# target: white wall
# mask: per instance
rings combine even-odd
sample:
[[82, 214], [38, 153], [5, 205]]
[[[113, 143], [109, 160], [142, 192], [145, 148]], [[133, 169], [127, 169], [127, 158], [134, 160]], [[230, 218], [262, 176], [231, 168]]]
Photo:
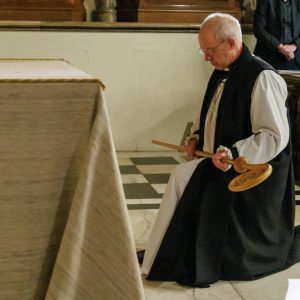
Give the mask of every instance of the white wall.
[[[212, 69], [203, 59], [197, 51], [199, 47], [196, 33], [105, 32], [43, 31], [0, 31], [1, 48], [0, 49], [0, 57], [25, 58], [64, 58], [73, 65], [102, 80], [107, 87], [105, 94], [111, 122], [115, 143], [117, 150], [135, 150], [139, 151], [152, 150], [163, 150], [159, 147], [151, 144], [151, 138], [160, 139], [174, 143], [179, 143], [183, 134], [187, 122], [191, 121], [198, 115], [202, 99], [208, 79]], [[244, 35], [245, 41], [252, 51], [254, 43], [254, 37], [250, 35]]]

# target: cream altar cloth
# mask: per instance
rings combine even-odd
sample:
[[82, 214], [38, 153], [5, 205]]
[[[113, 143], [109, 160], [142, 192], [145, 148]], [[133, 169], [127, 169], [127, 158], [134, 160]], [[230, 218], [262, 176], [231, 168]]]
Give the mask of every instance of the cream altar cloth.
[[0, 60], [0, 242], [0, 299], [26, 300], [31, 299], [64, 300], [79, 299], [127, 300], [144, 299], [143, 290], [136, 258], [133, 240], [107, 113], [99, 81], [61, 60]]

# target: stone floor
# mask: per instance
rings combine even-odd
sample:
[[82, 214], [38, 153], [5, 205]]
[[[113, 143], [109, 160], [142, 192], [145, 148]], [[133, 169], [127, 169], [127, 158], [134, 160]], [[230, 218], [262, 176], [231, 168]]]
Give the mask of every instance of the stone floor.
[[[162, 195], [166, 186], [172, 168], [179, 163], [185, 161], [185, 157], [176, 152], [119, 152], [117, 154], [126, 198], [135, 241], [137, 249], [143, 249], [147, 243], [158, 210]], [[287, 270], [255, 281], [249, 281], [245, 282], [239, 281], [222, 281], [214, 284], [209, 288], [204, 289], [183, 287], [175, 283], [163, 282], [154, 282], [143, 279], [146, 300], [156, 300], [160, 299], [169, 300], [243, 300], [284, 300], [287, 292], [289, 279], [300, 279], [300, 262]], [[296, 197], [297, 201], [296, 212], [296, 224], [300, 224], [300, 187], [296, 185]], [[291, 300], [299, 300], [300, 296], [296, 298]]]

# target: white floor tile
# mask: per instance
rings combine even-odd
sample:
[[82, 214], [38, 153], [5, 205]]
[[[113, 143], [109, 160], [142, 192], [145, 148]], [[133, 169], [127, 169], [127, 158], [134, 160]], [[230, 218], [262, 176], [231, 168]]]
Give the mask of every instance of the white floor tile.
[[137, 165], [138, 170], [142, 173], [147, 174], [162, 174], [171, 173], [171, 172], [176, 165], [172, 165], [174, 164], [170, 165]]
[[145, 177], [141, 174], [121, 174], [122, 182], [123, 184], [138, 183], [146, 183], [148, 182]]
[[119, 166], [127, 166], [134, 165], [134, 164], [129, 158], [125, 157], [118, 157], [118, 162]]
[[156, 209], [148, 209], [144, 210], [128, 210], [133, 233], [136, 249], [144, 249], [148, 241], [158, 210]]
[[209, 288], [194, 288], [184, 287], [175, 283], [171, 282], [159, 282], [149, 281], [144, 279], [143, 281], [145, 292], [146, 300], [204, 300], [239, 300], [243, 299], [235, 290], [230, 283], [226, 282], [219, 282], [213, 285]]
[[159, 204], [161, 203], [161, 199], [142, 199], [140, 200], [142, 204]]
[[163, 157], [170, 156], [181, 157], [181, 155], [176, 151], [160, 151], [154, 152], [156, 151], [148, 152], [142, 152], [136, 151], [138, 152], [117, 152], [117, 157], [119, 158], [123, 158], [123, 157], [127, 158], [132, 157], [154, 157], [165, 156]]
[[141, 204], [141, 201], [143, 200], [137, 199], [128, 199], [126, 200], [127, 204], [133, 205], [131, 204]]
[[287, 292], [289, 278], [300, 278], [300, 262], [289, 268], [289, 269], [261, 279], [253, 281], [239, 282], [232, 282], [233, 285], [237, 290], [242, 297], [246, 300], [284, 300]]

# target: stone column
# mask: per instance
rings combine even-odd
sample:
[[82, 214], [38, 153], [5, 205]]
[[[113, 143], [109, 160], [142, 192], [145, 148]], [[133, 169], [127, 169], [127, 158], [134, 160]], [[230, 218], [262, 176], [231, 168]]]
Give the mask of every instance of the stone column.
[[116, 4], [116, 0], [95, 0], [95, 6], [96, 6], [95, 10], [93, 14], [93, 21], [110, 22], [115, 22], [116, 20], [116, 9], [115, 11]]

